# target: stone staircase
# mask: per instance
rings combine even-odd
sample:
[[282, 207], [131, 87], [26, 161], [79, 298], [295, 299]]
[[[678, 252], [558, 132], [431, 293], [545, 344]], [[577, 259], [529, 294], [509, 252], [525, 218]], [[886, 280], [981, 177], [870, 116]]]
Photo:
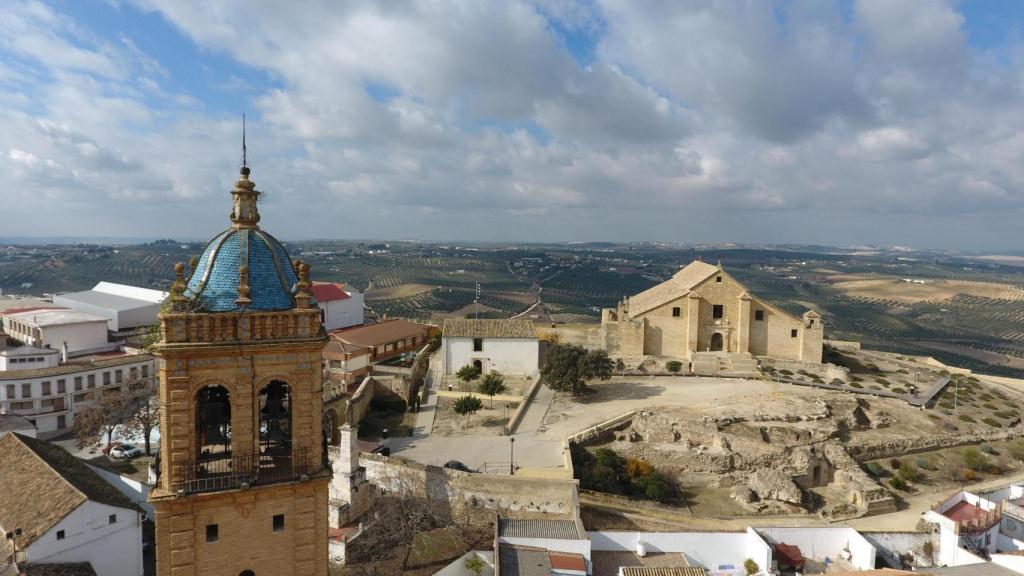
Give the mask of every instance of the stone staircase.
[[697, 352], [692, 355], [693, 369], [696, 374], [707, 376], [715, 375], [726, 376], [749, 376], [757, 373], [757, 361], [751, 354], [743, 353], [708, 352]]

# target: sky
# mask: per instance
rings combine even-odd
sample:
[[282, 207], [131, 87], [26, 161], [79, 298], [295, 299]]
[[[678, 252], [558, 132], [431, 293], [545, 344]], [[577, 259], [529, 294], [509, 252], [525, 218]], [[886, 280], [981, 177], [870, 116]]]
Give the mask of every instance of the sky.
[[48, 236], [207, 239], [229, 224], [230, 194], [241, 159], [241, 115], [246, 114], [251, 177], [264, 193], [262, 227], [285, 240], [331, 238], [505, 241], [640, 241], [898, 245], [979, 251], [1018, 251], [1024, 204], [1024, 3], [1013, 0], [732, 0], [370, 1], [0, 0], [0, 237]]

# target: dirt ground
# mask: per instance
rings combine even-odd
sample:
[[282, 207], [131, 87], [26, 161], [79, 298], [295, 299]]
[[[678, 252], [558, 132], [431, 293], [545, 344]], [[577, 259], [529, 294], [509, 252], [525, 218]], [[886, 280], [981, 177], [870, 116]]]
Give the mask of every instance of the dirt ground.
[[945, 280], [929, 281], [924, 284], [902, 282], [899, 278], [865, 278], [853, 275], [841, 275], [828, 278], [835, 281], [830, 287], [847, 295], [893, 301], [909, 304], [924, 301], [942, 301], [961, 293], [975, 296], [1016, 301], [1024, 299], [1024, 291], [1009, 284], [956, 280]]
[[456, 399], [439, 397], [433, 427], [431, 434], [437, 436], [501, 436], [504, 432], [504, 426], [515, 407], [506, 407], [506, 403], [495, 400], [492, 408], [490, 399], [482, 398], [482, 409], [468, 417], [454, 413], [453, 405]]
[[366, 300], [376, 300], [402, 298], [413, 296], [433, 290], [436, 286], [421, 284], [403, 284], [384, 288], [374, 288], [366, 292], [365, 297]]

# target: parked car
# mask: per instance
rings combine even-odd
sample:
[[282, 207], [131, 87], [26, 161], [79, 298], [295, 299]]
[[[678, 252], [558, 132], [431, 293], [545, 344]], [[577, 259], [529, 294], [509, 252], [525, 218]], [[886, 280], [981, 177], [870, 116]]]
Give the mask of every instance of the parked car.
[[470, 473], [476, 472], [467, 466], [461, 462], [456, 460], [450, 460], [444, 464], [444, 468]]
[[129, 444], [121, 444], [111, 448], [109, 452], [109, 456], [114, 459], [128, 459], [137, 457], [142, 455], [142, 451], [133, 445]]

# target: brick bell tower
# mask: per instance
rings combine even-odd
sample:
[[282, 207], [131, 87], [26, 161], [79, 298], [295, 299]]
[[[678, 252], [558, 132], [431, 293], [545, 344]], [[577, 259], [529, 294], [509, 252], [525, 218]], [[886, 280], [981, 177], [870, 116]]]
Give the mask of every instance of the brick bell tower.
[[160, 448], [155, 469], [158, 484], [149, 497], [155, 508], [157, 568], [158, 576], [256, 576], [327, 575], [328, 487], [331, 477], [322, 429], [321, 351], [327, 341], [319, 310], [310, 293], [309, 265], [291, 259], [281, 242], [259, 228], [258, 193], [249, 179], [250, 170], [244, 162], [233, 192], [232, 226], [209, 241], [200, 259], [192, 258], [187, 276], [184, 264], [176, 264], [176, 278], [160, 319], [162, 339], [157, 347], [160, 364]]

